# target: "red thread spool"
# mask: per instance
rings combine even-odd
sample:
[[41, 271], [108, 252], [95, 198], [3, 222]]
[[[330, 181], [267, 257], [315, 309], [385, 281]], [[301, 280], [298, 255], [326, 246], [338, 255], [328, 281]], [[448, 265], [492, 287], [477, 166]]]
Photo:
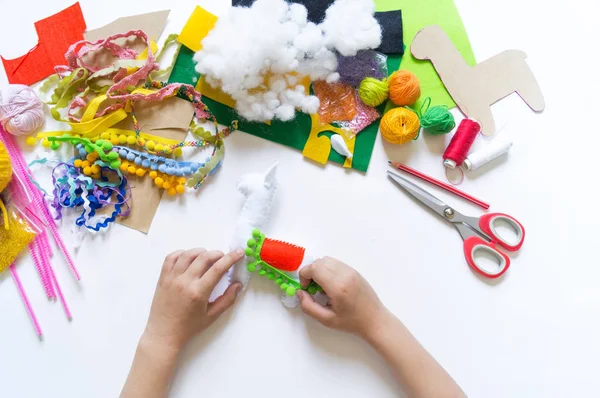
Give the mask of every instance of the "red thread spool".
[[470, 119], [463, 119], [457, 129], [443, 155], [444, 162], [444, 166], [453, 169], [458, 165], [461, 165], [466, 158], [471, 147], [478, 134], [481, 130], [480, 124], [474, 120]]

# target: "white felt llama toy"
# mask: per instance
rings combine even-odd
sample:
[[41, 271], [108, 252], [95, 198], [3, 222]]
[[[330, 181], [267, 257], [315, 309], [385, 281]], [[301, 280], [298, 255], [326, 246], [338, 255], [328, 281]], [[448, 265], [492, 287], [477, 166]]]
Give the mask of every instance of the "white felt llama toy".
[[239, 282], [245, 287], [249, 281], [251, 272], [255, 272], [275, 282], [283, 292], [282, 297], [283, 304], [289, 308], [297, 307], [299, 301], [295, 293], [301, 289], [305, 290], [314, 295], [322, 302], [326, 299], [319, 286], [314, 283], [305, 288], [300, 285], [298, 274], [301, 268], [312, 263], [312, 257], [307, 254], [304, 248], [288, 243], [267, 238], [263, 233], [269, 221], [272, 203], [277, 184], [275, 175], [277, 165], [273, 165], [265, 174], [256, 173], [244, 175], [238, 185], [238, 189], [245, 195], [245, 201], [238, 220], [232, 243], [231, 249], [246, 248], [246, 257], [235, 264], [229, 275], [230, 283]]
[[[253, 173], [243, 175], [238, 184], [238, 189], [245, 197], [245, 201], [238, 220], [231, 246], [232, 251], [238, 248], [245, 248], [247, 242], [251, 237], [254, 229], [265, 230], [270, 217], [272, 202], [277, 186], [276, 174], [277, 164], [275, 164], [268, 169], [266, 173]], [[250, 278], [250, 274], [247, 269], [247, 257], [237, 262], [230, 272], [230, 283], [236, 282], [240, 282], [245, 288]]]

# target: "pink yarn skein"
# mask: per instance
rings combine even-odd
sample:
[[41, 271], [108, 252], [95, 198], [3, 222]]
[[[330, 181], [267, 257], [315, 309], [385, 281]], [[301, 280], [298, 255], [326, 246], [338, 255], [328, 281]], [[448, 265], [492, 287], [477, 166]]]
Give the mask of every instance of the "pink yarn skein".
[[0, 89], [0, 121], [3, 127], [10, 133], [16, 136], [20, 136], [30, 134], [39, 128], [43, 123], [45, 118], [43, 106], [42, 102], [31, 88], [24, 85], [16, 84]]

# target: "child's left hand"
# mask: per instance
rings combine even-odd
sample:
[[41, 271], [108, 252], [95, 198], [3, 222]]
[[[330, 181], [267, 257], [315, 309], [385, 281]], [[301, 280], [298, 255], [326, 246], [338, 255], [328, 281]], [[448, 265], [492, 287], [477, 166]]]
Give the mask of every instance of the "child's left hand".
[[221, 251], [207, 251], [203, 249], [191, 249], [193, 250], [175, 252], [167, 256], [163, 264], [152, 305], [148, 323], [142, 339], [148, 342], [153, 342], [165, 348], [165, 346], [177, 352], [195, 335], [200, 333], [208, 327], [221, 315], [234, 304], [236, 298], [242, 286], [238, 283], [231, 284], [224, 293], [212, 303], [208, 301], [211, 294], [219, 281], [232, 266], [244, 256], [242, 249], [224, 255]]

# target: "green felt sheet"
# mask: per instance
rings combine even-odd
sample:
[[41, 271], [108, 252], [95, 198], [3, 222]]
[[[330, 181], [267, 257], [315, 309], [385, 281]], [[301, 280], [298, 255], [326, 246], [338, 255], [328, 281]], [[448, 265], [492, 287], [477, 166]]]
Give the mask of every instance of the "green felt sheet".
[[375, 0], [376, 6], [376, 11], [402, 10], [404, 43], [408, 50], [402, 59], [401, 68], [411, 71], [416, 74], [420, 81], [422, 94], [413, 109], [420, 109], [422, 103], [427, 97], [431, 97], [433, 105], [446, 105], [451, 108], [457, 106], [444, 86], [430, 61], [415, 59], [410, 52], [410, 46], [416, 33], [424, 27], [435, 24], [441, 26], [450, 38], [467, 63], [472, 66], [477, 64], [464, 26], [453, 0]]
[[[250, 122], [243, 119], [231, 108], [208, 98], [202, 97], [205, 103], [216, 117], [220, 124], [229, 125], [232, 120], [239, 120], [238, 130], [303, 151], [311, 129], [311, 120], [309, 115], [297, 111], [295, 120], [285, 122], [274, 120], [269, 126], [265, 123]], [[376, 121], [357, 135], [355, 145], [352, 167], [359, 171], [366, 172], [370, 161], [380, 122]], [[174, 82], [187, 83], [195, 86], [200, 75], [195, 71], [193, 58], [194, 52], [183, 45], [168, 82]], [[388, 69], [390, 73], [397, 70], [400, 64], [401, 54], [388, 56]], [[333, 150], [329, 154], [329, 160], [343, 165], [345, 158]], [[385, 108], [385, 104], [379, 107], [380, 113]]]

